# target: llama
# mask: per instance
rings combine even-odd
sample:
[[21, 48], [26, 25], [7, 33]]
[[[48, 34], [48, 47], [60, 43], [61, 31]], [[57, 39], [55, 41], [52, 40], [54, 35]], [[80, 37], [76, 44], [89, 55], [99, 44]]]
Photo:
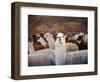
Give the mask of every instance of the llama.
[[45, 32], [44, 37], [47, 41], [50, 49], [54, 49], [55, 47], [55, 42], [52, 34], [50, 33], [46, 33]]
[[56, 37], [55, 46], [55, 64], [58, 65], [63, 65], [65, 63], [66, 55], [66, 48], [65, 35], [64, 37], [63, 33], [58, 33]]

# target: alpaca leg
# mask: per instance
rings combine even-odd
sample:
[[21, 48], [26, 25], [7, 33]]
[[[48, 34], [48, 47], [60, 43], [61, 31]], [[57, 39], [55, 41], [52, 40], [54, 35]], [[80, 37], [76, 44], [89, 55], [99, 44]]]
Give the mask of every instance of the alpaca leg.
[[55, 64], [58, 65], [64, 65], [65, 63], [65, 56], [61, 55], [60, 56], [56, 55], [55, 58]]

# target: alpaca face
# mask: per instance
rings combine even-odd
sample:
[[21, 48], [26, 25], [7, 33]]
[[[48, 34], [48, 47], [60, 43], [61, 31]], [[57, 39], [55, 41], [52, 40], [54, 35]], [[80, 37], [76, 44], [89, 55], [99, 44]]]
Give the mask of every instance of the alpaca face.
[[74, 35], [75, 40], [79, 39], [78, 38], [83, 36], [84, 34], [85, 33], [81, 32]]
[[41, 37], [40, 37], [36, 40], [41, 43], [45, 43], [44, 39]]
[[46, 42], [45, 41], [39, 34], [37, 37], [37, 41], [39, 42], [44, 46], [46, 46]]
[[74, 37], [75, 39], [76, 40], [77, 40], [79, 36], [77, 33]]
[[45, 33], [44, 35], [44, 39], [45, 37], [47, 41], [51, 38], [53, 38], [53, 35], [50, 33]]
[[56, 37], [56, 42], [58, 42], [60, 44], [65, 43], [65, 37], [63, 33], [58, 33]]
[[54, 49], [55, 47], [55, 42], [52, 34], [50, 33], [46, 33], [45, 32], [44, 37], [46, 40], [49, 46], [49, 48]]

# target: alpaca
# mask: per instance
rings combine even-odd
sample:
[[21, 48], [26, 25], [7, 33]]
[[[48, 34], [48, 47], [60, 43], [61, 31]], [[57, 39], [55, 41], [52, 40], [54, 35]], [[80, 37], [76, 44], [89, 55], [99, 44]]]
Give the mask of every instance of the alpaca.
[[[84, 32], [81, 32], [77, 34], [73, 37], [76, 39], [78, 47], [79, 47], [79, 50], [82, 50], [87, 49], [88, 45], [88, 35], [83, 33]], [[77, 37], [77, 38], [74, 37], [78, 36]]]
[[54, 49], [55, 47], [55, 42], [52, 34], [50, 33], [46, 33], [45, 32], [44, 37], [47, 41], [50, 49]]
[[55, 64], [58, 65], [63, 65], [65, 63], [66, 53], [66, 48], [65, 35], [64, 37], [63, 33], [58, 33], [56, 37], [55, 46]]
[[[73, 43], [77, 45], [78, 44], [77, 40], [78, 36], [76, 35], [79, 35], [75, 32], [71, 33], [66, 33], [65, 37], [66, 35], [66, 37], [65, 39], [66, 43]], [[71, 45], [72, 45], [73, 44], [71, 44]]]
[[75, 34], [74, 37], [75, 40], [77, 40], [79, 36], [79, 34]]
[[[79, 50], [78, 45], [77, 46], [78, 42], [74, 39], [78, 37], [74, 37], [75, 33], [67, 33], [65, 36], [67, 37], [65, 38], [67, 49], [66, 47], [66, 52], [72, 51], [76, 51]], [[77, 33], [76, 35], [78, 35]]]
[[76, 40], [81, 39], [84, 35], [84, 33], [82, 32], [80, 32], [76, 34], [74, 36], [75, 41]]
[[88, 35], [87, 34], [83, 36], [83, 42], [88, 43]]
[[82, 50], [78, 51], [70, 52], [66, 53], [66, 56], [65, 65], [68, 65], [71, 64], [69, 65], [74, 64], [87, 64], [88, 62], [88, 50]]
[[34, 52], [33, 42], [29, 41], [28, 43], [28, 47], [29, 55], [33, 54]]
[[86, 50], [88, 47], [88, 35], [84, 35], [80, 41], [80, 43], [78, 43], [79, 49], [80, 50]]
[[84, 34], [85, 33], [81, 32], [80, 31], [79, 36], [83, 36]]
[[32, 37], [34, 43], [33, 47], [34, 46], [35, 51], [43, 49], [48, 48], [48, 45], [46, 41], [41, 34], [39, 35], [37, 35], [33, 34]]
[[78, 51], [79, 49], [78, 45], [74, 43], [69, 42], [71, 43], [66, 43], [66, 52], [74, 51]]
[[37, 41], [41, 43], [45, 48], [47, 44], [45, 40], [39, 35], [36, 37], [38, 38]]
[[71, 40], [75, 40], [73, 33], [66, 33], [66, 40], [70, 41]]
[[62, 34], [64, 33], [58, 33], [56, 37], [55, 46], [55, 61], [56, 65], [61, 65], [62, 64], [63, 65], [65, 61], [66, 55], [64, 55], [68, 52], [74, 51], [78, 51], [79, 50], [78, 46], [74, 43], [68, 42], [70, 43], [66, 43], [65, 38], [67, 37]]
[[43, 49], [41, 50], [35, 51], [34, 55], [29, 55], [28, 58], [28, 65], [31, 66], [42, 66], [51, 65], [55, 65], [54, 58], [54, 51], [51, 49]]

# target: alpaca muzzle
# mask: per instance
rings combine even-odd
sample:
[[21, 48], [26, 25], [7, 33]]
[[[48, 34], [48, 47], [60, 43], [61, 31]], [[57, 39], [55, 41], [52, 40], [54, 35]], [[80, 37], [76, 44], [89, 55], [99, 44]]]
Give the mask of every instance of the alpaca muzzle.
[[62, 44], [62, 41], [60, 37], [59, 39], [59, 43]]

